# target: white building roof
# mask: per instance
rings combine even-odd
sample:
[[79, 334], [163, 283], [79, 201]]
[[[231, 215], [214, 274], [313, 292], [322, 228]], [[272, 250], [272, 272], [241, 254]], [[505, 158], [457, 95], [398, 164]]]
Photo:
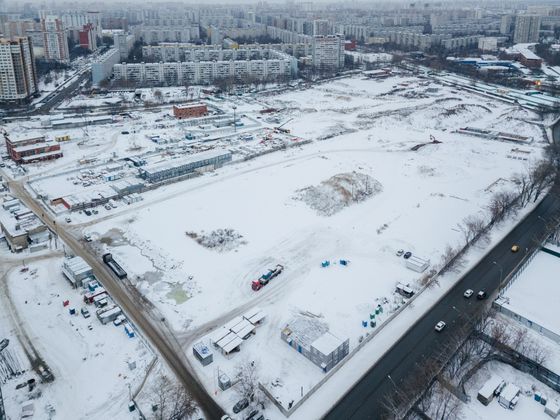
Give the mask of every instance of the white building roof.
[[500, 395], [500, 399], [511, 402], [520, 391], [520, 388], [515, 385], [511, 383], [510, 383], [506, 385], [506, 387], [501, 391]]
[[326, 333], [314, 341], [311, 345], [314, 348], [324, 355], [328, 355], [332, 353], [336, 349], [342, 345], [344, 341], [340, 339], [331, 333], [327, 331]]

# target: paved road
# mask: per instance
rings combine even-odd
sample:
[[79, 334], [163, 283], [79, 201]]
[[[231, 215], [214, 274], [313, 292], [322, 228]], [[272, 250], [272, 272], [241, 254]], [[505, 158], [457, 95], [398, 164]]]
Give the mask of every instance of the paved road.
[[167, 323], [162, 321], [151, 304], [143, 299], [141, 295], [128, 288], [119, 280], [114, 275], [95, 253], [84, 243], [73, 235], [66, 227], [57, 225], [48, 215], [44, 215], [44, 211], [20, 182], [9, 181], [9, 186], [13, 195], [17, 197], [36, 213], [49, 228], [57, 233], [66, 244], [77, 255], [82, 257], [93, 269], [96, 276], [113, 298], [121, 307], [126, 314], [142, 332], [154, 348], [156, 348], [168, 365], [185, 387], [194, 397], [208, 419], [218, 419], [225, 413], [205, 390], [189, 367], [189, 363], [181, 347]]
[[[474, 296], [470, 299], [463, 298], [463, 294], [466, 289], [472, 289], [476, 292], [484, 288], [490, 296], [496, 292], [501, 281], [519, 262], [525, 254], [538, 246], [538, 240], [543, 238], [552, 216], [558, 217], [560, 213], [560, 199], [558, 195], [560, 188], [555, 188], [554, 192], [548, 195], [528, 217], [521, 223], [469, 272], [424, 316], [417, 321], [400, 339], [361, 379], [337, 404], [324, 418], [329, 420], [350, 419], [377, 419], [383, 417], [382, 406], [383, 397], [394, 389], [393, 383], [398, 384], [410, 372], [414, 370], [416, 363], [420, 363], [424, 357], [439, 348], [454, 327], [465, 325], [472, 314], [482, 310], [490, 301], [478, 301]], [[441, 333], [435, 332], [434, 327], [439, 320], [444, 320], [448, 327]], [[522, 250], [516, 253], [511, 252], [512, 244], [518, 244]]]

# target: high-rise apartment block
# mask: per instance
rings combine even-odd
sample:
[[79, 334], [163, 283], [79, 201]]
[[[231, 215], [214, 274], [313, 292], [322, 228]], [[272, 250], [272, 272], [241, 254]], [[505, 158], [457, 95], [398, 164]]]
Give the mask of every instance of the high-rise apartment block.
[[69, 62], [69, 53], [67, 31], [65, 30], [61, 19], [55, 16], [50, 15], [41, 20], [41, 24], [44, 42], [44, 55], [46, 59], [65, 63]]
[[534, 15], [520, 15], [516, 17], [515, 24], [514, 38], [513, 39], [514, 43], [533, 43], [538, 42], [539, 38], [539, 33], [541, 22], [541, 17]]
[[0, 101], [9, 102], [20, 102], [28, 99], [37, 92], [37, 78], [31, 39], [28, 37], [18, 37], [11, 40], [2, 38], [0, 40]]
[[340, 69], [344, 67], [345, 41], [343, 35], [328, 35], [324, 36], [314, 36], [312, 44], [312, 59], [313, 67], [323, 70], [329, 70], [331, 71]]

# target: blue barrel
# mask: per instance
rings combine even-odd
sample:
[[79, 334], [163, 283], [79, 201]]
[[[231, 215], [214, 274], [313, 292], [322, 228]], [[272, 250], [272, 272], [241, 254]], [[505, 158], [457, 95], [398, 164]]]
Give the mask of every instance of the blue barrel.
[[362, 321], [362, 325], [363, 327], [367, 327], [367, 321]]

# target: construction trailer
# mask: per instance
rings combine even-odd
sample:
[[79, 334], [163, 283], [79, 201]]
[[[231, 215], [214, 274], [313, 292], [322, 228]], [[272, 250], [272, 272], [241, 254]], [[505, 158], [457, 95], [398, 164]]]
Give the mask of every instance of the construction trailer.
[[430, 260], [426, 260], [413, 255], [406, 260], [406, 267], [414, 271], [421, 273], [425, 271], [429, 266], [430, 264]]
[[503, 379], [497, 376], [492, 376], [483, 386], [479, 391], [477, 395], [477, 398], [482, 404], [487, 405], [492, 401], [494, 397], [500, 393], [502, 389], [505, 385], [505, 383]]
[[203, 366], [207, 366], [213, 362], [213, 354], [211, 350], [208, 346], [202, 342], [198, 342], [193, 345], [193, 354], [200, 362]]
[[519, 399], [520, 388], [513, 384], [509, 383], [503, 389], [498, 397], [498, 401], [501, 406], [507, 409], [514, 409]]

